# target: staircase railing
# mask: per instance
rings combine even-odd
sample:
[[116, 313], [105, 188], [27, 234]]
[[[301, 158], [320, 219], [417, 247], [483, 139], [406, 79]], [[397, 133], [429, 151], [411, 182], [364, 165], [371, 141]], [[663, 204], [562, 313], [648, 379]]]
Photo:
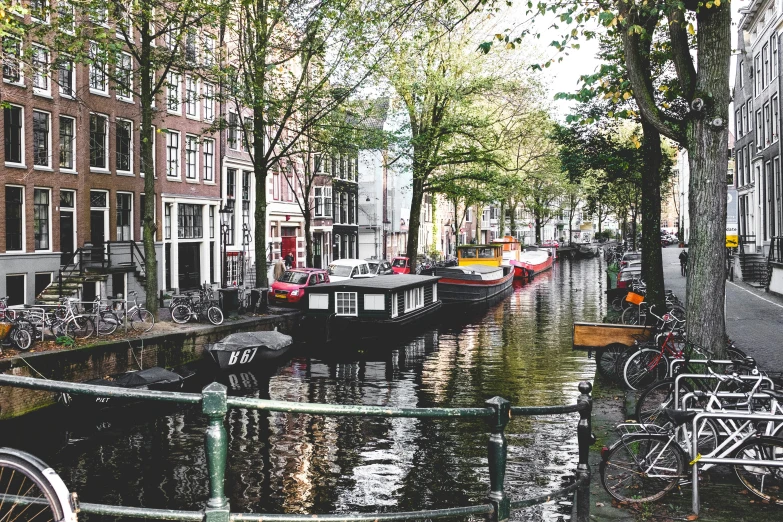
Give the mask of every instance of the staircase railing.
[[78, 273], [79, 276], [83, 275], [84, 266], [83, 261], [83, 254], [84, 252], [82, 248], [78, 248], [73, 253], [64, 255], [61, 262], [61, 267], [58, 274], [58, 291], [59, 297], [63, 297], [63, 280], [72, 277]]

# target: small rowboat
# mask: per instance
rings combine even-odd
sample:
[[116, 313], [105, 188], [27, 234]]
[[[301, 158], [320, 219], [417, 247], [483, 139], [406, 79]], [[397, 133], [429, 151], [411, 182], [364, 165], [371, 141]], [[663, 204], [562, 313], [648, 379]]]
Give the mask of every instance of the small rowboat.
[[516, 271], [526, 271], [531, 277], [539, 273], [551, 269], [553, 262], [553, 255], [547, 250], [530, 247], [519, 255], [519, 262], [513, 263]]
[[223, 370], [232, 369], [254, 365], [262, 361], [269, 361], [278, 359], [286, 354], [293, 341], [292, 337], [279, 332], [275, 331], [245, 332], [234, 333], [216, 343], [206, 346], [205, 354]]

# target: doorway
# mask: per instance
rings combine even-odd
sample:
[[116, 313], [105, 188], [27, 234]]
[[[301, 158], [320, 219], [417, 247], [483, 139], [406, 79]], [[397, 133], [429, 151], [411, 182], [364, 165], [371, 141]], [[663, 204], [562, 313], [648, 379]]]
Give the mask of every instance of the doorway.
[[72, 255], [74, 251], [74, 216], [73, 212], [67, 212], [61, 211], [60, 216], [60, 240], [61, 262], [62, 265], [68, 264], [71, 260]]
[[178, 247], [179, 261], [178, 260], [179, 270], [179, 286], [180, 292], [186, 290], [195, 289], [199, 287], [200, 283], [200, 243], [180, 243]]

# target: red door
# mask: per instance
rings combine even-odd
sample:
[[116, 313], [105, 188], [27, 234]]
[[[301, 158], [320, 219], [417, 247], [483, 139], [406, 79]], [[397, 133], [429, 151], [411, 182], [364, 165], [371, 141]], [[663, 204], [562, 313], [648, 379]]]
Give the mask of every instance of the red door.
[[290, 253], [294, 260], [293, 266], [296, 267], [297, 254], [296, 249], [297, 243], [296, 245], [297, 236], [283, 236], [281, 239], [281, 258], [285, 258], [288, 253]]

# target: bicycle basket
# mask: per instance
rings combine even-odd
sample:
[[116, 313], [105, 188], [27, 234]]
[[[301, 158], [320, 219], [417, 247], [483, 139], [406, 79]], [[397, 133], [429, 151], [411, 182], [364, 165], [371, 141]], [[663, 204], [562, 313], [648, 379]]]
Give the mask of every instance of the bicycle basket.
[[6, 322], [0, 322], [0, 339], [5, 339], [13, 326], [12, 323]]
[[625, 299], [626, 301], [638, 306], [639, 305], [644, 301], [644, 296], [637, 294], [633, 292], [628, 292]]

